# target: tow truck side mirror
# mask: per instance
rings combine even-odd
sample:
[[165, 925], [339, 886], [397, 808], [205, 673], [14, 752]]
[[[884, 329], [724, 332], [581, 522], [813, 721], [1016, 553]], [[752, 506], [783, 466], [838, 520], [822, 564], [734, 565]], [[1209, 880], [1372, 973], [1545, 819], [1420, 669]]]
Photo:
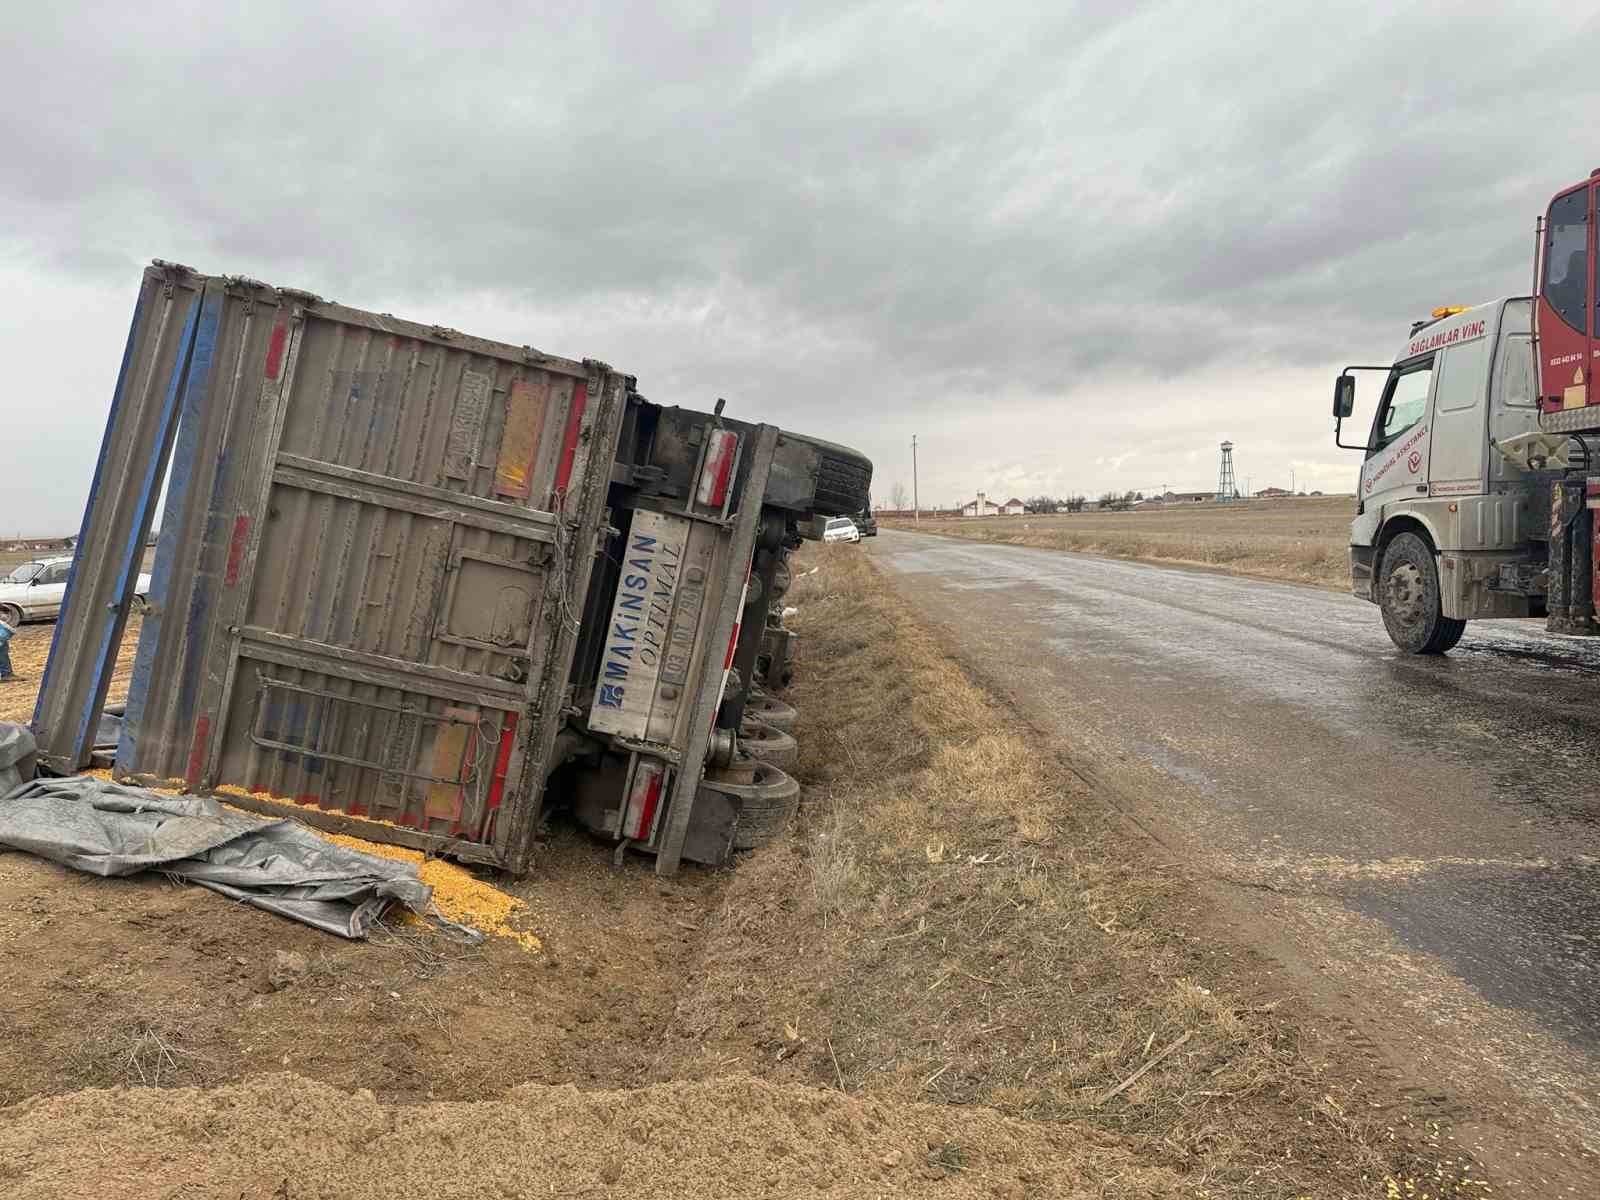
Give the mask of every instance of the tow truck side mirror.
[[1355, 395], [1355, 378], [1348, 374], [1342, 374], [1336, 378], [1333, 402], [1333, 415], [1338, 419], [1350, 418], [1353, 412]]

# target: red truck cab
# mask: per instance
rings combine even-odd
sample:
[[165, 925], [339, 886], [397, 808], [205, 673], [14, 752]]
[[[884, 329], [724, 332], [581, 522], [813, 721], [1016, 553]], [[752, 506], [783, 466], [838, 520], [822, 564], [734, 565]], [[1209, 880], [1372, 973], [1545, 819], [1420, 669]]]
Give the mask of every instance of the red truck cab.
[[1595, 206], [1600, 177], [1599, 170], [1588, 179], [1555, 195], [1544, 219], [1538, 266], [1538, 293], [1535, 322], [1540, 390], [1541, 426], [1549, 432], [1576, 432], [1600, 429], [1600, 398], [1593, 372], [1600, 348], [1596, 335], [1597, 303]]

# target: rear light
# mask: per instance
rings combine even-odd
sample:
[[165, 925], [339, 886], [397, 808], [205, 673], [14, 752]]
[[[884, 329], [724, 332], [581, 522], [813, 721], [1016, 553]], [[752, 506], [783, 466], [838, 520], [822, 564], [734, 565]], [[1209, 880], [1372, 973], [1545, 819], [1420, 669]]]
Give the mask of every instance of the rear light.
[[696, 496], [699, 503], [704, 506], [721, 507], [726, 497], [738, 442], [738, 436], [731, 431], [719, 430], [710, 433]]
[[636, 841], [647, 842], [650, 838], [659, 809], [666, 773], [665, 764], [653, 759], [638, 757], [629, 793], [621, 836]]

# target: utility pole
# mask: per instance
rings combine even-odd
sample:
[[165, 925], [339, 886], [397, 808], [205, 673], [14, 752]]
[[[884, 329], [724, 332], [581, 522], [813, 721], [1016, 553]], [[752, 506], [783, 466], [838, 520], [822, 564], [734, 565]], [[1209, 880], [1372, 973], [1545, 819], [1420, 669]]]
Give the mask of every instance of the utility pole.
[[1297, 494], [1297, 491], [1295, 483], [1295, 472], [1292, 466], [1291, 469], [1291, 487], [1290, 491], [1291, 495]]
[[914, 433], [912, 440], [913, 468], [914, 525], [920, 523], [920, 505], [918, 487], [917, 458], [917, 437]]

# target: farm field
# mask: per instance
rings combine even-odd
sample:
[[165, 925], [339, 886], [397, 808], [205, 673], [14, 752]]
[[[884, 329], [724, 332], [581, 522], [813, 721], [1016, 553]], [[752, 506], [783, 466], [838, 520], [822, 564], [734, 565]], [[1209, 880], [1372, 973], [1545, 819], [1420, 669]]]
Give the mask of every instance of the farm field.
[[[924, 519], [914, 526], [921, 532], [993, 542], [1092, 553], [1147, 561], [1205, 565], [1237, 573], [1345, 589], [1348, 585], [1347, 549], [1349, 524], [1354, 514], [1354, 496], [1328, 496], [1169, 506], [1164, 509], [1004, 517]], [[912, 528], [912, 521], [898, 518], [881, 520], [885, 527]]]

